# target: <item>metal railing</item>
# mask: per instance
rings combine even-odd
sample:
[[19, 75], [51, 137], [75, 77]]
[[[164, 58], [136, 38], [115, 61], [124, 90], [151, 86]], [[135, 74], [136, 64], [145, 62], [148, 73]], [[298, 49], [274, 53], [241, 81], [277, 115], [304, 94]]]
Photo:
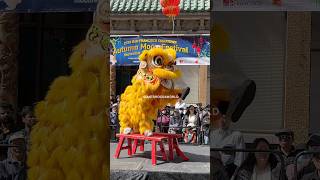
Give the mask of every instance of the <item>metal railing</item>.
[[24, 146], [15, 145], [3, 144], [4, 143], [0, 144], [0, 148], [3, 147], [9, 147], [7, 148], [12, 147], [26, 147]]
[[[164, 125], [160, 126], [160, 130], [162, 133], [162, 128], [168, 128], [168, 129], [172, 128], [179, 129], [181, 131], [181, 135], [182, 134], [186, 133], [182, 130], [185, 129], [196, 129], [195, 132], [196, 130], [196, 135], [195, 135], [197, 139], [196, 138], [196, 143], [194, 144], [199, 145], [205, 144], [203, 143], [204, 141], [204, 135], [203, 137], [204, 131], [201, 131], [201, 126], [192, 126], [194, 127], [186, 126], [175, 126], [177, 127], [163, 126]], [[186, 143], [183, 141], [180, 143], [188, 144], [190, 143]]]
[[234, 152], [232, 153], [239, 152], [254, 153], [258, 152], [259, 153], [271, 153], [277, 156], [280, 160], [281, 166], [279, 180], [286, 180], [285, 162], [285, 161], [280, 151], [274, 150], [263, 150], [247, 149], [243, 149], [225, 148], [210, 148], [210, 152]]
[[[201, 131], [201, 126], [196, 126], [192, 127], [188, 126], [182, 126], [172, 127], [165, 125], [160, 124], [159, 130], [161, 131], [159, 132], [163, 132], [163, 129], [166, 128], [170, 129], [171, 128], [179, 129], [181, 132], [181, 134], [184, 134], [183, 129], [189, 128], [193, 129], [196, 128], [196, 137], [197, 139], [195, 144], [198, 145], [203, 145], [205, 140], [204, 137], [204, 131]], [[114, 137], [115, 138], [110, 138], [111, 142], [115, 142], [116, 140], [116, 133], [118, 133], [117, 131], [113, 131], [112, 137]], [[112, 129], [120, 129], [120, 127], [116, 125], [110, 125], [108, 126]], [[184, 141], [182, 141], [179, 143], [186, 144]], [[156, 128], [157, 128], [157, 126], [153, 127]], [[186, 143], [188, 144], [190, 143]], [[154, 130], [155, 132], [155, 129]], [[209, 145], [209, 142], [208, 143]]]

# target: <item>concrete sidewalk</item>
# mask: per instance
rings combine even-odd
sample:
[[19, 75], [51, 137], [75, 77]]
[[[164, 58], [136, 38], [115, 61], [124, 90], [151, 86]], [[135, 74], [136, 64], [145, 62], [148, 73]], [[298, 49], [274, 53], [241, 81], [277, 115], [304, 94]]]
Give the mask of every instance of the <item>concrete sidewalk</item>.
[[[110, 143], [110, 151], [111, 179], [160, 179], [179, 179], [183, 178], [192, 179], [209, 179], [210, 169], [210, 150], [209, 146], [178, 145], [180, 148], [190, 160], [185, 162], [179, 157], [174, 153], [174, 161], [164, 161], [161, 159], [161, 155], [158, 150], [157, 157], [157, 165], [152, 167], [151, 160], [151, 144], [145, 144], [145, 151], [141, 153], [137, 147], [137, 153], [130, 158], [127, 154], [127, 150], [122, 150], [119, 159], [115, 159], [113, 156], [117, 145], [116, 143]], [[165, 144], [165, 148], [168, 156], [168, 146], [169, 145]]]

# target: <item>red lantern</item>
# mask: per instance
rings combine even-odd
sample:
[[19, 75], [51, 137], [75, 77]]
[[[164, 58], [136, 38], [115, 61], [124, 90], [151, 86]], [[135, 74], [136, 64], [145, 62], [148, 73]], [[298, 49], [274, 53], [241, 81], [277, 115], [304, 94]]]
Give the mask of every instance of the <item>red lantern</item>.
[[164, 15], [169, 17], [172, 22], [172, 26], [173, 28], [172, 33], [174, 33], [174, 28], [175, 24], [174, 22], [174, 18], [179, 15], [180, 11], [179, 3], [180, 5], [180, 0], [160, 0], [160, 3], [163, 8], [162, 7], [162, 12]]
[[169, 4], [169, 0], [160, 0], [160, 3], [162, 7], [167, 7]]
[[163, 14], [169, 17], [174, 17], [178, 16], [180, 12], [180, 8], [177, 6], [170, 6], [163, 8], [162, 11]]
[[167, 16], [170, 17], [175, 17], [179, 15], [180, 11], [180, 6], [179, 8], [180, 0], [160, 0], [160, 3], [163, 8], [162, 9], [162, 13]]
[[160, 0], [160, 3], [162, 7], [173, 6], [179, 6], [180, 2], [180, 0]]

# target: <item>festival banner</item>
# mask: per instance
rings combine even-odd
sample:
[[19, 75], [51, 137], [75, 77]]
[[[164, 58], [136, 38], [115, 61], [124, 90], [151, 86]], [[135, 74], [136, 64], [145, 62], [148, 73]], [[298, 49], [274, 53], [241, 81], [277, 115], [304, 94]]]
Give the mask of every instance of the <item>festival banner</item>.
[[210, 35], [196, 35], [194, 36], [119, 36], [110, 38], [111, 51], [110, 60], [112, 64], [125, 66], [128, 65], [139, 65], [139, 61], [138, 57], [143, 50], [149, 50], [154, 47], [159, 46], [166, 48], [173, 48], [177, 53], [177, 60], [176, 58], [177, 65], [210, 65]]

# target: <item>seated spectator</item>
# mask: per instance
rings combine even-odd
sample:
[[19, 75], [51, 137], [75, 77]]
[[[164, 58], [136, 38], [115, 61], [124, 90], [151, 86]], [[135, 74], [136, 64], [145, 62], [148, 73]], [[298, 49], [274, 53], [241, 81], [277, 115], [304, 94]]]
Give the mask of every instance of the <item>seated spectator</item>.
[[170, 116], [169, 129], [169, 131], [168, 132], [173, 134], [177, 134], [181, 133], [181, 129], [182, 129], [183, 122], [178, 109], [175, 109], [173, 115], [174, 116]]
[[278, 137], [279, 143], [279, 150], [281, 153], [284, 159], [285, 163], [286, 172], [288, 179], [289, 180], [293, 180], [294, 178], [294, 163], [296, 155], [300, 152], [295, 148], [294, 144], [293, 146], [294, 138], [294, 132], [288, 129], [282, 129], [278, 133], [274, 134]]
[[18, 147], [12, 147], [8, 148], [8, 156], [5, 160], [1, 161], [0, 162], [0, 179], [11, 180], [23, 180], [27, 179], [26, 167], [25, 162], [26, 161], [25, 144], [24, 134], [20, 131], [10, 135], [10, 136], [8, 140], [9, 145], [14, 145]]
[[192, 105], [191, 104], [188, 108], [187, 112], [184, 119], [184, 124], [188, 127], [184, 128], [184, 139], [185, 143], [187, 143], [192, 142], [190, 143], [195, 144], [197, 139], [197, 129], [199, 118], [194, 106]]
[[320, 180], [320, 153], [316, 153], [318, 154], [314, 154], [312, 160], [313, 164], [315, 168], [315, 170], [313, 172], [306, 174], [302, 177], [302, 180]]
[[14, 121], [13, 108], [11, 104], [3, 103], [1, 103], [0, 106], [0, 130], [1, 132], [0, 137], [0, 141], [4, 141], [10, 136], [7, 136], [11, 134], [14, 129]]
[[210, 123], [210, 108], [211, 107], [207, 106], [201, 111], [200, 116], [201, 127], [200, 130], [203, 137], [204, 143], [204, 144], [208, 144], [209, 139]]
[[179, 111], [180, 114], [183, 121], [185, 120], [183, 119], [187, 116], [185, 116], [187, 112], [187, 108], [186, 107], [184, 108], [180, 108]]
[[118, 108], [117, 104], [113, 104], [111, 108], [110, 117], [110, 125], [112, 125], [111, 128], [112, 132], [111, 133], [111, 137], [112, 135], [113, 139], [116, 139], [116, 135], [114, 134], [119, 133], [119, 128], [120, 124], [119, 126], [118, 113]]
[[110, 103], [111, 107], [115, 102], [115, 98], [114, 95], [110, 95]]
[[[8, 143], [8, 139], [13, 132], [15, 132], [14, 125], [14, 114], [12, 105], [7, 103], [1, 103], [0, 106], [0, 144], [6, 144]], [[1, 147], [0, 150], [0, 160], [4, 160], [7, 156], [7, 151], [8, 151], [6, 147]]]
[[[281, 166], [277, 159], [273, 154], [261, 152], [258, 152], [254, 153], [249, 153], [248, 156], [240, 167], [235, 175], [235, 180], [279, 180], [280, 178]], [[257, 150], [268, 150], [270, 149], [270, 145], [268, 141], [266, 139], [262, 138], [258, 138], [254, 140], [254, 148]]]
[[30, 106], [26, 106], [22, 108], [21, 115], [22, 121], [25, 125], [25, 127], [22, 131], [24, 135], [26, 144], [26, 148], [28, 152], [30, 148], [30, 135], [32, 128], [35, 124], [36, 123], [36, 119], [34, 115], [33, 108]]
[[278, 137], [279, 143], [279, 150], [282, 154], [285, 160], [287, 165], [292, 163], [294, 160], [294, 158], [298, 153], [295, 148], [293, 144], [294, 140], [294, 135], [293, 131], [292, 131], [288, 129], [282, 129], [278, 133], [274, 134]]
[[[213, 108], [212, 113], [213, 111], [213, 121], [217, 122], [217, 129], [210, 132], [210, 148], [225, 148], [240, 149], [244, 149], [245, 145], [243, 137], [241, 133], [237, 131], [230, 130], [230, 124], [231, 120], [225, 116], [229, 106], [229, 101], [219, 101]], [[218, 157], [220, 156], [221, 161], [223, 164], [230, 178], [231, 178], [236, 169], [241, 165], [246, 155], [242, 152], [233, 153], [221, 152]]]
[[168, 133], [170, 119], [168, 108], [163, 108], [160, 112], [158, 117], [157, 120], [157, 126], [160, 130], [160, 132], [167, 133]]
[[[316, 165], [313, 161], [314, 158], [316, 163], [317, 163], [316, 159], [318, 158], [312, 156], [312, 154], [306, 154], [308, 155], [303, 155], [302, 157], [298, 159], [300, 167], [298, 165], [298, 179], [301, 179], [302, 177], [312, 173], [316, 171]], [[312, 134], [309, 138], [308, 143], [307, 141], [308, 150], [311, 151], [320, 151], [320, 134]], [[305, 162], [301, 162], [301, 159], [305, 160], [303, 161]]]

